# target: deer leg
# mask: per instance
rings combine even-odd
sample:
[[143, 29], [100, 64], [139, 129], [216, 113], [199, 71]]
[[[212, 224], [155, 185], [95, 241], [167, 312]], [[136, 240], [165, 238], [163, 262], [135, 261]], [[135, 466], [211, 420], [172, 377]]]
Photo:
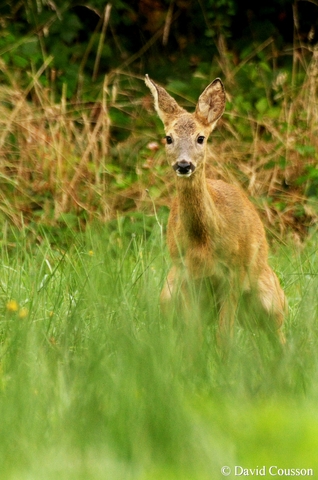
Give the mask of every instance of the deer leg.
[[266, 330], [270, 336], [275, 335], [281, 345], [285, 345], [286, 341], [282, 328], [285, 315], [287, 312], [287, 301], [280, 285], [277, 276], [268, 266], [267, 269], [263, 272], [258, 281], [258, 298], [262, 308], [266, 315], [267, 319], [265, 327]]
[[161, 309], [165, 316], [171, 314], [176, 308], [182, 315], [186, 323], [193, 317], [193, 288], [190, 287], [193, 286], [186, 276], [186, 272], [180, 270], [177, 266], [173, 266], [168, 274], [160, 296], [160, 301]]
[[234, 329], [235, 317], [238, 305], [238, 301], [237, 296], [234, 292], [230, 292], [223, 295], [222, 293], [219, 304], [219, 318], [217, 334], [217, 344], [223, 354], [227, 355], [230, 346], [233, 340], [234, 333]]
[[172, 308], [172, 302], [174, 293], [177, 274], [177, 270], [175, 266], [173, 266], [170, 270], [164, 284], [160, 297], [160, 303], [161, 309], [165, 315], [169, 314], [171, 312]]

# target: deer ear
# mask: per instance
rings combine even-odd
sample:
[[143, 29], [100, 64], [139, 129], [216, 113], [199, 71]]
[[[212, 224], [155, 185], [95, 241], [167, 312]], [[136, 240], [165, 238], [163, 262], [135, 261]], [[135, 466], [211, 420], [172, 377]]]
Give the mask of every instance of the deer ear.
[[185, 112], [185, 110], [179, 106], [175, 100], [167, 93], [165, 89], [159, 86], [154, 82], [146, 74], [145, 78], [145, 82], [152, 94], [154, 98], [154, 102], [155, 108], [160, 118], [164, 124], [168, 123], [172, 120], [179, 114]]
[[211, 130], [213, 130], [217, 122], [222, 115], [224, 111], [226, 98], [225, 95], [225, 90], [222, 81], [218, 78], [208, 85], [199, 98], [197, 104], [195, 113], [199, 117], [200, 121], [211, 126]]

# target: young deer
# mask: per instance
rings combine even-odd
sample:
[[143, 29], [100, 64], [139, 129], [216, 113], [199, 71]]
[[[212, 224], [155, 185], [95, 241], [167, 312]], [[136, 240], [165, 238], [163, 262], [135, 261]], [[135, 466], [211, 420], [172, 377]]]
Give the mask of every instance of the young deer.
[[254, 207], [245, 194], [237, 187], [218, 180], [207, 179], [205, 173], [207, 139], [224, 112], [225, 102], [225, 90], [220, 79], [214, 80], [203, 92], [199, 98], [195, 111], [192, 115], [179, 106], [169, 94], [146, 75], [145, 81], [154, 98], [155, 108], [164, 125], [166, 136], [166, 150], [168, 159], [176, 175], [177, 196], [172, 205], [168, 223], [167, 242], [173, 264], [161, 294], [161, 305], [164, 310], [169, 311], [172, 307], [171, 303], [175, 297], [181, 295], [183, 304], [187, 305], [191, 296], [190, 287], [197, 284], [209, 283], [216, 297], [218, 309], [218, 344], [227, 345], [233, 334], [234, 321], [240, 304], [245, 303], [248, 310], [256, 312], [258, 323], [270, 334], [284, 345], [285, 339], [282, 329], [287, 304], [284, 293], [275, 274], [268, 264], [268, 246], [263, 225]]

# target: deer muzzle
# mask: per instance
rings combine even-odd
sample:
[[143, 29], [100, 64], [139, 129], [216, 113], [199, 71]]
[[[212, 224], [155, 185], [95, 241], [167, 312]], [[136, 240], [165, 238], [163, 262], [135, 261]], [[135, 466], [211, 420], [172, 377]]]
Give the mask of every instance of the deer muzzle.
[[177, 161], [173, 166], [174, 171], [176, 172], [177, 176], [184, 177], [188, 177], [193, 173], [195, 169], [195, 164], [194, 166], [192, 162], [189, 162], [184, 160], [180, 160], [182, 161]]

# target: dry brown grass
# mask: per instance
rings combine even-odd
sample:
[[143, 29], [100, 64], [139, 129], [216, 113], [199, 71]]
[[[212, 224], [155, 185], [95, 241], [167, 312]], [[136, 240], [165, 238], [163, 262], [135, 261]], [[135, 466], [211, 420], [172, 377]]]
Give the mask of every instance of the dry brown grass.
[[31, 219], [34, 213], [40, 212], [44, 221], [54, 222], [64, 213], [85, 211], [89, 215], [93, 214], [98, 203], [99, 215], [104, 219], [109, 218], [109, 207], [107, 197], [107, 183], [103, 173], [109, 147], [109, 133], [110, 125], [106, 99], [107, 86], [103, 86], [101, 100], [92, 105], [67, 105], [64, 95], [59, 103], [53, 102], [48, 91], [35, 82], [33, 86], [32, 103], [28, 98], [27, 92], [16, 89], [1, 87], [0, 92], [0, 179], [2, 185], [2, 192], [0, 202], [0, 208], [16, 224], [20, 223], [22, 213], [26, 219]]
[[[0, 211], [15, 224], [35, 220], [54, 225], [66, 214], [73, 214], [85, 222], [95, 218], [106, 221], [123, 212], [141, 210], [151, 213], [155, 206], [169, 205], [174, 192], [174, 178], [166, 164], [160, 132], [154, 131], [152, 106], [148, 94], [135, 101], [135, 105], [129, 107], [130, 97], [118, 101], [116, 74], [106, 77], [97, 102], [88, 104], [67, 102], [65, 92], [59, 102], [55, 101], [51, 93], [38, 82], [39, 72], [23, 92], [12, 81], [12, 87], [0, 87]], [[209, 163], [212, 175], [241, 185], [255, 200], [267, 225], [276, 235], [283, 236], [289, 231], [298, 239], [302, 239], [317, 220], [317, 196], [307, 197], [311, 179], [307, 178], [308, 166], [315, 168], [317, 164], [318, 132], [318, 104], [317, 89], [318, 67], [318, 50], [314, 50], [301, 88], [296, 89], [286, 83], [286, 79], [278, 78], [273, 88], [281, 111], [274, 119], [269, 117], [254, 118], [252, 114], [244, 119], [233, 105], [213, 136]], [[115, 146], [111, 145], [113, 132], [108, 108], [116, 108], [130, 115], [134, 107], [144, 117], [126, 139]], [[237, 121], [243, 124], [247, 135], [239, 134], [235, 126]]]

